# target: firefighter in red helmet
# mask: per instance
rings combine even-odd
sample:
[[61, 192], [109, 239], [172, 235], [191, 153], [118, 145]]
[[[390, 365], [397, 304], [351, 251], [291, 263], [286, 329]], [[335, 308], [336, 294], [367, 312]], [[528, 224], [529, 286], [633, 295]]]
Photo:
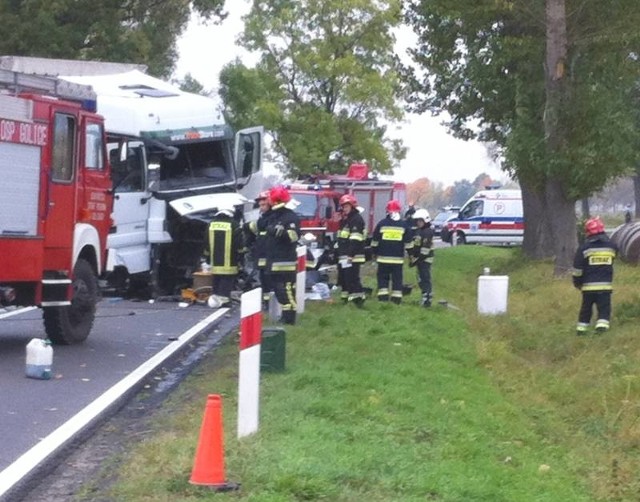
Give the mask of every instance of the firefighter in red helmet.
[[[387, 215], [377, 224], [373, 234], [371, 244], [373, 253], [376, 257], [378, 290], [377, 297], [379, 301], [389, 301], [390, 298], [393, 303], [401, 304], [402, 299], [403, 274], [404, 254], [413, 248], [413, 243], [411, 229], [401, 217], [401, 204], [396, 200], [390, 200], [386, 207]], [[392, 283], [392, 291], [388, 291], [390, 282]]]
[[613, 265], [617, 252], [617, 246], [611, 242], [599, 217], [594, 217], [585, 222], [585, 241], [577, 250], [574, 258], [573, 271], [573, 285], [582, 291], [582, 299], [576, 331], [576, 335], [585, 335], [588, 331], [591, 321], [593, 306], [596, 306], [598, 315], [595, 326], [596, 333], [604, 333], [609, 329], [611, 312], [611, 299], [613, 275]]
[[343, 301], [352, 303], [361, 308], [364, 303], [365, 297], [360, 278], [360, 267], [365, 261], [364, 245], [365, 237], [365, 223], [357, 208], [357, 201], [353, 195], [345, 194], [340, 198], [339, 203], [343, 215], [337, 235], [338, 257], [339, 272], [341, 276], [342, 296]]
[[300, 235], [300, 225], [298, 216], [291, 210], [284, 206], [290, 201], [291, 197], [287, 189], [281, 186], [276, 186], [269, 191], [269, 199], [271, 207], [266, 228], [265, 248], [266, 252], [266, 268], [276, 297], [282, 308], [282, 321], [287, 324], [295, 324], [296, 318], [296, 308], [295, 291], [297, 264], [297, 245]]

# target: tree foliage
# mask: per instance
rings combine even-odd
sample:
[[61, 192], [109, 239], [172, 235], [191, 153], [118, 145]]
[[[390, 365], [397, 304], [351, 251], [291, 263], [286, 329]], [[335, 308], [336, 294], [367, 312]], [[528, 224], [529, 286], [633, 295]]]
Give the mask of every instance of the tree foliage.
[[[451, 117], [448, 127], [456, 137], [496, 142], [506, 160], [505, 167], [519, 179], [525, 196], [531, 203], [524, 240], [530, 230], [538, 244], [544, 244], [539, 256], [557, 255], [559, 249], [542, 237], [552, 232], [557, 211], [572, 211], [573, 202], [601, 189], [610, 179], [634, 167], [637, 162], [638, 130], [634, 110], [633, 95], [638, 78], [640, 4], [634, 1], [602, 2], [594, 0], [559, 0], [566, 8], [567, 43], [565, 56], [554, 69], [545, 64], [547, 19], [545, 9], [551, 0], [412, 0], [407, 8], [407, 19], [419, 36], [419, 44], [411, 53], [419, 71], [408, 71], [409, 101], [415, 111], [447, 112]], [[545, 77], [564, 79], [566, 87], [559, 102], [550, 104]], [[550, 186], [554, 186], [563, 206], [559, 210], [548, 201]], [[552, 119], [558, 123], [553, 139], [544, 125]]]
[[399, 140], [389, 139], [386, 126], [402, 118], [402, 110], [395, 104], [399, 86], [392, 29], [401, 21], [400, 0], [371, 1], [364, 0], [255, 0], [250, 12], [245, 18], [245, 29], [240, 41], [244, 47], [259, 54], [260, 58], [255, 68], [248, 68], [238, 61], [229, 64], [222, 72], [220, 93], [225, 105], [227, 117], [236, 126], [263, 124], [273, 136], [273, 146], [280, 168], [293, 173], [308, 171], [318, 165], [328, 170], [343, 171], [350, 161], [367, 159], [378, 172], [390, 171], [406, 153]]
[[111, 0], [105, 1], [83, 0], [32, 0], [26, 1], [0, 0], [0, 17], [3, 23], [3, 35], [0, 41], [0, 53], [13, 55], [142, 63], [148, 65], [151, 74], [168, 77], [177, 59], [176, 40], [188, 23], [191, 13], [194, 12], [208, 20], [216, 21], [224, 18], [224, 0], [196, 0], [189, 2], [181, 0]]

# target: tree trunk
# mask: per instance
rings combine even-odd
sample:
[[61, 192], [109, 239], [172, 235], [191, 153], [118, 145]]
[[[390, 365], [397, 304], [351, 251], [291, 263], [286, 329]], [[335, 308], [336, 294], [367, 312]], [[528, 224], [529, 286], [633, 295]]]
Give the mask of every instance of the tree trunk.
[[590, 206], [588, 197], [583, 198], [581, 201], [582, 215], [582, 219], [586, 219], [590, 218]]
[[520, 186], [522, 191], [523, 205], [523, 213], [526, 221], [523, 244], [523, 252], [526, 257], [536, 260], [550, 258], [554, 256], [553, 245], [551, 239], [551, 229], [549, 223], [550, 219], [546, 207], [544, 196], [531, 187], [525, 180], [520, 180]]
[[577, 247], [577, 223], [575, 211], [575, 202], [568, 199], [562, 187], [561, 183], [556, 180], [549, 180], [546, 185], [545, 190], [545, 195], [546, 209], [550, 217], [551, 235], [553, 241], [554, 263], [554, 275], [558, 276], [568, 274], [572, 269], [574, 252]]
[[545, 201], [547, 205], [555, 258], [554, 275], [563, 275], [571, 270], [573, 253], [577, 244], [575, 206], [574, 201], [568, 199], [562, 180], [562, 153], [566, 140], [566, 132], [564, 114], [567, 96], [567, 86], [565, 68], [567, 52], [567, 41], [565, 0], [546, 0], [546, 47], [545, 76], [546, 98], [544, 114], [544, 126], [547, 151], [552, 167], [552, 173], [547, 180], [545, 187]]

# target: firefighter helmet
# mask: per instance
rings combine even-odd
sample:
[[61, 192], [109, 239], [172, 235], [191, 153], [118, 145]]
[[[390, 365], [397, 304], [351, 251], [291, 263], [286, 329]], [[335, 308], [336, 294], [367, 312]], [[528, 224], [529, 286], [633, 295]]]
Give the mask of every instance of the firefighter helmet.
[[339, 204], [341, 206], [345, 204], [350, 204], [353, 208], [357, 207], [357, 201], [355, 197], [350, 194], [346, 194], [340, 197]]
[[266, 191], [261, 191], [255, 200], [258, 201], [264, 200], [267, 199], [268, 201], [269, 197], [269, 192], [268, 190]]
[[233, 207], [220, 206], [215, 214], [216, 217], [223, 215], [233, 218], [235, 212]]
[[585, 232], [587, 236], [595, 235], [604, 232], [605, 228], [603, 223], [599, 217], [594, 217], [586, 221], [585, 226]]
[[425, 223], [429, 223], [431, 220], [430, 215], [427, 209], [418, 209], [411, 215], [412, 219], [416, 220], [420, 219], [424, 220]]
[[269, 194], [269, 200], [272, 205], [289, 202], [291, 200], [291, 196], [289, 192], [285, 187], [281, 186], [277, 186], [270, 189]]
[[400, 202], [394, 199], [388, 202], [386, 206], [386, 212], [389, 213], [397, 213], [401, 211], [401, 207]]

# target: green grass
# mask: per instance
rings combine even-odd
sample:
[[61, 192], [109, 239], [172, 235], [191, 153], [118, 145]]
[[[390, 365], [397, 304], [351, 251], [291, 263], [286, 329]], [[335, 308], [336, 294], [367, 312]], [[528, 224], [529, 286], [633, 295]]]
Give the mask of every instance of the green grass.
[[[429, 311], [417, 307], [417, 292], [401, 307], [369, 301], [364, 311], [340, 304], [310, 303], [297, 326], [287, 328], [287, 372], [262, 375], [260, 432], [239, 442], [236, 438], [237, 345], [233, 339], [206, 360], [169, 400], [154, 418], [151, 435], [134, 447], [120, 466], [116, 482], [105, 496], [118, 501], [186, 501], [227, 499], [264, 502], [318, 500], [335, 501], [488, 501], [492, 502], [638, 500], [640, 433], [639, 345], [634, 331], [640, 309], [636, 289], [638, 270], [622, 265], [617, 268], [613, 329], [607, 336], [578, 338], [573, 333], [580, 298], [567, 279], [552, 279], [550, 263], [526, 263], [517, 250], [468, 246], [438, 250], [434, 272], [436, 300], [445, 299], [460, 310], [435, 306]], [[188, 483], [207, 393], [223, 394], [228, 479], [243, 484], [240, 492], [218, 495]], [[509, 315], [488, 317], [476, 315], [477, 276], [485, 266], [510, 277]]]

